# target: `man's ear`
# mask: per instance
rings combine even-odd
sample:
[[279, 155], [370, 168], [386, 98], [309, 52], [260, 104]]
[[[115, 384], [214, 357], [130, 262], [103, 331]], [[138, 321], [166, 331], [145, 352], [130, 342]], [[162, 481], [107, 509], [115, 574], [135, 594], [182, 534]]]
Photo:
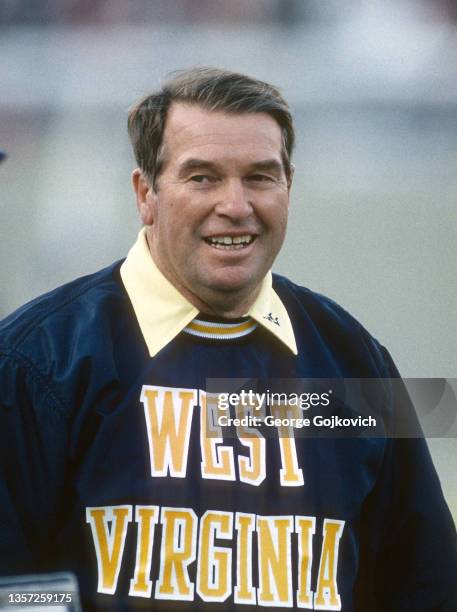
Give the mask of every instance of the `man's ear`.
[[144, 225], [152, 225], [154, 221], [154, 214], [157, 195], [153, 188], [142, 172], [140, 168], [136, 168], [132, 173], [132, 183], [136, 198], [136, 202], [140, 217]]

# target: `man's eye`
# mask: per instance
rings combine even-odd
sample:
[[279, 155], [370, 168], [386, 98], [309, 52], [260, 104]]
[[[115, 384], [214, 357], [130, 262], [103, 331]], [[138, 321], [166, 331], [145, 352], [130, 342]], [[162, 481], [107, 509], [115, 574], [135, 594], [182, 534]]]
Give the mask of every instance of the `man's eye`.
[[261, 183], [264, 182], [273, 182], [274, 180], [271, 176], [260, 174], [254, 174], [247, 177], [248, 181]]
[[190, 181], [195, 182], [200, 184], [211, 183], [215, 181], [215, 178], [211, 176], [207, 175], [194, 175], [190, 177]]

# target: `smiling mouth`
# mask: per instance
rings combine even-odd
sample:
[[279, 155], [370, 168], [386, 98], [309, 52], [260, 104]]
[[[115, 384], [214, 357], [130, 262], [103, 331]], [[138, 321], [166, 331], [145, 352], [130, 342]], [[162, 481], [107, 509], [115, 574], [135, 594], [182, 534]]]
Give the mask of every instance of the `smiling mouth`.
[[240, 236], [229, 236], [229, 235], [204, 238], [205, 242], [214, 248], [222, 250], [240, 250], [245, 248], [251, 244], [256, 239], [255, 235], [248, 234]]

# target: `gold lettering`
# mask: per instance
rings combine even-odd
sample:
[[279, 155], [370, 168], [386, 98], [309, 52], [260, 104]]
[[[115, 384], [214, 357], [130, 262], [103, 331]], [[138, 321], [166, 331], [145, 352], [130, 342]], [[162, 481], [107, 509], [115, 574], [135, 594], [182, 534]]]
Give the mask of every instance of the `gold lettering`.
[[[97, 590], [101, 593], [114, 594], [116, 590], [128, 525], [132, 518], [132, 506], [121, 506], [93, 507], [86, 508], [86, 522], [90, 525], [96, 553], [98, 569], [98, 585]], [[108, 528], [108, 522], [112, 524]]]
[[231, 567], [232, 553], [231, 548], [226, 548], [214, 546], [214, 538], [228, 539], [232, 538], [233, 522], [233, 513], [208, 511], [202, 517], [200, 523], [199, 550], [197, 577], [197, 591], [204, 602], [216, 601], [221, 602], [228, 598], [232, 590]]
[[149, 577], [151, 566], [154, 530], [158, 520], [159, 506], [137, 506], [135, 512], [135, 520], [138, 525], [137, 547], [134, 579], [131, 580], [129, 594], [130, 595], [150, 598], [152, 589], [152, 582]]
[[179, 509], [163, 507], [161, 513], [162, 534], [159, 578], [156, 584], [155, 593], [155, 599], [167, 599], [192, 601], [194, 594], [194, 584], [190, 582], [187, 568], [195, 560], [196, 544], [197, 518], [193, 510], [185, 508]]
[[221, 413], [217, 403], [216, 396], [208, 396], [204, 391], [200, 391], [201, 416], [200, 425], [200, 436], [202, 460], [201, 465], [201, 469], [202, 477], [206, 479], [231, 480], [235, 480], [235, 476], [233, 448], [221, 445], [223, 440], [221, 427], [217, 424], [219, 416], [226, 413]]
[[312, 544], [316, 521], [315, 517], [295, 516], [295, 530], [298, 535], [298, 551], [299, 555], [298, 562], [298, 579], [297, 602], [297, 607], [302, 608], [312, 609], [313, 593], [311, 590], [311, 573], [313, 549]]
[[193, 410], [197, 400], [197, 392], [193, 390], [163, 387], [143, 386], [141, 397], [144, 407], [150, 453], [151, 473], [152, 477], [163, 477], [168, 475], [182, 478], [186, 476], [189, 441]]
[[[280, 482], [282, 486], [303, 486], [304, 482], [303, 473], [302, 469], [298, 467], [297, 454], [293, 427], [285, 424], [278, 425], [278, 435], [282, 466], [280, 470]], [[271, 413], [275, 418], [284, 419], [299, 418], [302, 416], [299, 406], [279, 405], [273, 405], [271, 408]]]
[[256, 593], [253, 587], [252, 568], [252, 536], [255, 526], [255, 514], [236, 513], [235, 526], [238, 533], [237, 540], [237, 584], [234, 591], [234, 603], [256, 605]]
[[337, 570], [339, 546], [340, 539], [344, 528], [344, 521], [325, 519], [323, 529], [323, 541], [314, 606], [318, 610], [341, 610], [341, 601], [337, 585]]
[[291, 533], [293, 526], [293, 520], [291, 516], [262, 517], [258, 516], [257, 520], [259, 569], [259, 576], [258, 601], [259, 605], [280, 604], [287, 606], [292, 606], [291, 554]]

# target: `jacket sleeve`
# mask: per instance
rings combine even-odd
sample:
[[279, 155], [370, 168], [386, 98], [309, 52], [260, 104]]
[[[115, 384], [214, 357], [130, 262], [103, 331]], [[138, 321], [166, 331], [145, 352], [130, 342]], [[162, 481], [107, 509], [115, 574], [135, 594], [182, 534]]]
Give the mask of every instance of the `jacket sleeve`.
[[[356, 610], [364, 612], [455, 612], [457, 608], [457, 540], [454, 522], [444, 499], [440, 484], [424, 437], [402, 438], [392, 436], [386, 443], [383, 464], [374, 489], [366, 501], [361, 521], [360, 562], [359, 577], [355, 595]], [[408, 409], [413, 413], [406, 417], [412, 421], [415, 416], [404, 385], [399, 380], [394, 395], [394, 411]], [[398, 379], [399, 374], [387, 352], [384, 348], [387, 367], [387, 376]]]
[[66, 424], [62, 409], [39, 369], [18, 353], [4, 353], [0, 354], [0, 575], [7, 575], [46, 571], [52, 554], [52, 541], [58, 528], [59, 514], [59, 500], [62, 494], [65, 477], [65, 459], [67, 435]]

